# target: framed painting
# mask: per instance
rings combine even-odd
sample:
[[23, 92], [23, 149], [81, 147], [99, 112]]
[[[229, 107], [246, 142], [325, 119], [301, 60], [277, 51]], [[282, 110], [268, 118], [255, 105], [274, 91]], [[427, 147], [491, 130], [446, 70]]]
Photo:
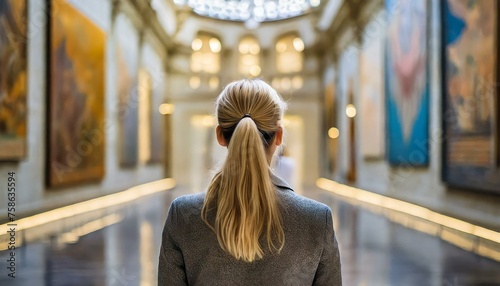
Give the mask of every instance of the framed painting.
[[2, 0], [0, 3], [0, 160], [18, 160], [22, 159], [26, 156], [27, 102], [27, 29], [26, 25], [27, 21], [27, 0]]
[[498, 2], [494, 0], [468, 1], [460, 0], [446, 0], [442, 2], [443, 78], [443, 129], [445, 133], [443, 144], [443, 179], [451, 186], [500, 193], [500, 173], [498, 157], [497, 123], [499, 110], [498, 99], [499, 66], [498, 27]]
[[385, 54], [385, 80], [386, 112], [386, 155], [390, 164], [394, 166], [400, 165], [414, 167], [427, 166], [429, 162], [429, 126], [429, 98], [427, 54], [427, 18], [427, 1], [408, 1], [386, 0], [385, 5], [388, 10], [398, 7], [398, 13], [389, 13], [388, 20], [388, 27]]
[[105, 33], [84, 15], [69, 3], [59, 0], [51, 2], [50, 44], [50, 64], [49, 68], [50, 78], [49, 114], [48, 163], [48, 185], [52, 187], [70, 185], [103, 179], [104, 173], [105, 134], [103, 128], [104, 121], [105, 51]]
[[138, 75], [139, 69], [138, 65], [139, 53], [139, 39], [132, 22], [123, 14], [119, 14], [116, 18], [114, 27], [117, 62], [117, 82], [119, 103], [118, 114], [120, 124], [119, 128], [120, 156], [120, 165], [123, 167], [136, 167], [139, 155], [138, 147], [139, 141], [138, 135], [139, 123], [139, 82]]
[[382, 36], [374, 37], [370, 34], [365, 34], [362, 47], [360, 51], [360, 98], [359, 102], [360, 108], [360, 150], [362, 156], [366, 159], [383, 159], [385, 143], [385, 131], [384, 120], [385, 118], [383, 69], [384, 69], [383, 61], [384, 55], [384, 39]]

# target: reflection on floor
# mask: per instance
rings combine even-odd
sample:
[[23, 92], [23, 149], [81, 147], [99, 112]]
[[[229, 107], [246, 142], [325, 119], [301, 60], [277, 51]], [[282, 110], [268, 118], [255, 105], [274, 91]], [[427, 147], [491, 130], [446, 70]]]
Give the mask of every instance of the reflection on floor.
[[[156, 285], [157, 260], [162, 229], [169, 205], [173, 198], [183, 193], [180, 189], [156, 194], [142, 199], [117, 210], [116, 215], [110, 218], [120, 218], [104, 228], [83, 236], [77, 240], [66, 239], [68, 234], [51, 237], [43, 241], [22, 246], [16, 250], [16, 279], [8, 278], [6, 266], [7, 252], [0, 252], [0, 285]], [[500, 263], [470, 253], [436, 238], [392, 223], [385, 218], [337, 199], [331, 194], [324, 191], [312, 190], [304, 193], [331, 206], [335, 216], [335, 226], [341, 249], [343, 280], [345, 285], [447, 285], [451, 286], [478, 285], [500, 285]]]

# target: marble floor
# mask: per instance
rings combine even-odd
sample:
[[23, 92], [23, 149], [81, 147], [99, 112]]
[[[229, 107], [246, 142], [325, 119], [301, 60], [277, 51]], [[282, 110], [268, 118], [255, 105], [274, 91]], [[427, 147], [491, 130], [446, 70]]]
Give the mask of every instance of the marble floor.
[[[107, 221], [91, 223], [72, 232], [54, 235], [38, 242], [25, 245], [16, 250], [16, 278], [9, 278], [7, 267], [8, 252], [0, 252], [0, 285], [27, 285], [31, 286], [56, 285], [156, 285], [157, 260], [162, 229], [169, 205], [173, 198], [182, 194], [182, 190], [173, 190], [146, 197], [124, 206], [107, 216]], [[381, 285], [412, 286], [437, 285], [454, 286], [477, 285], [500, 285], [500, 263], [484, 258], [463, 250], [439, 239], [392, 223], [384, 217], [339, 200], [329, 193], [318, 190], [312, 190], [304, 193], [331, 206], [334, 212], [335, 226], [341, 251], [342, 267], [344, 285]]]

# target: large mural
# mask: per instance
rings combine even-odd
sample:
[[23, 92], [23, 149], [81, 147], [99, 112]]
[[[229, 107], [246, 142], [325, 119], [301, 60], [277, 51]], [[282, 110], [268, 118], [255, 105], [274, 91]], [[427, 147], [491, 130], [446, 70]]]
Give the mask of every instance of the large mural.
[[85, 16], [68, 3], [59, 0], [52, 2], [51, 8], [50, 71], [50, 100], [49, 133], [48, 182], [49, 186], [58, 186], [98, 180], [104, 176], [104, 133], [102, 128], [104, 119], [105, 43], [105, 33]]
[[445, 105], [444, 116], [444, 129], [446, 134], [443, 148], [445, 152], [443, 168], [443, 174], [445, 181], [454, 186], [500, 192], [500, 171], [498, 167], [496, 157], [499, 151], [498, 144], [495, 140], [494, 120], [498, 112], [498, 106], [494, 99], [498, 97], [498, 12], [498, 4], [496, 0], [467, 1], [463, 0], [447, 0], [443, 2], [444, 76], [444, 101]]
[[27, 13], [26, 0], [2, 0], [0, 3], [0, 160], [18, 160], [26, 157], [26, 131], [27, 109], [27, 36], [26, 21]]
[[387, 142], [386, 149], [388, 161], [392, 165], [402, 165], [415, 167], [429, 165], [428, 133], [429, 113], [429, 93], [427, 73], [427, 1], [404, 1], [386, 0], [385, 3], [388, 10], [397, 7], [397, 13], [389, 13], [389, 23], [385, 54], [385, 77]]

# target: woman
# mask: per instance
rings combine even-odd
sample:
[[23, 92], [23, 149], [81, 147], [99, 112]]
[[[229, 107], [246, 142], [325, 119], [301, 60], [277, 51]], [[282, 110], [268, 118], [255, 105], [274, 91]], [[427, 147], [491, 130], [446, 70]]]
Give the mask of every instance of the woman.
[[287, 106], [274, 89], [260, 79], [236, 81], [228, 85], [219, 96], [216, 103], [216, 113], [219, 124], [216, 129], [217, 141], [228, 149], [227, 157], [220, 171], [216, 173], [209, 186], [207, 192], [179, 197], [172, 202], [163, 233], [159, 261], [158, 285], [287, 285], [341, 285], [340, 261], [339, 252], [334, 232], [331, 211], [328, 206], [295, 194], [286, 182], [272, 174], [269, 166], [275, 149], [282, 143], [283, 131], [280, 123]]

